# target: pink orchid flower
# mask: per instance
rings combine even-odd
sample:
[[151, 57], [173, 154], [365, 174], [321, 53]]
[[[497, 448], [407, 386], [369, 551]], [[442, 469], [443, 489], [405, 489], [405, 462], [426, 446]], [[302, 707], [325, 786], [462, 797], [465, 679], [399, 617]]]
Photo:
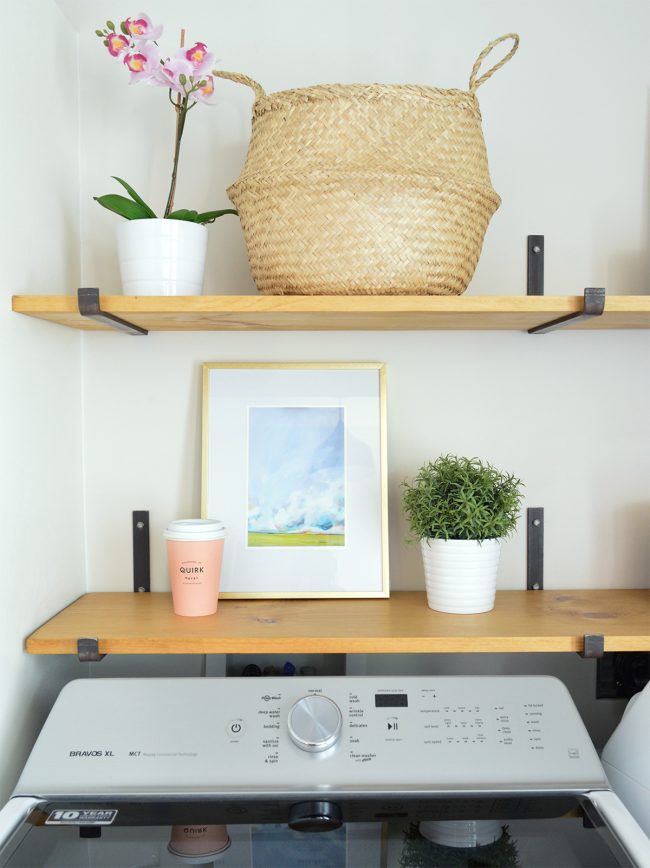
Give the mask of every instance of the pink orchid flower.
[[195, 72], [194, 68], [189, 61], [181, 57], [178, 57], [166, 60], [160, 68], [157, 77], [157, 82], [163, 82], [168, 87], [184, 96], [192, 90], [193, 85], [190, 79], [194, 78]]
[[157, 77], [158, 72], [160, 68], [160, 55], [158, 47], [154, 43], [146, 45], [142, 44], [124, 56], [124, 62], [131, 74], [130, 79], [130, 83], [141, 81], [148, 81]]
[[199, 87], [188, 96], [192, 100], [203, 102], [207, 102], [214, 92], [214, 78], [210, 75], [203, 75], [198, 79]]
[[195, 76], [200, 74], [204, 71], [209, 69], [214, 65], [215, 59], [214, 53], [208, 52], [206, 44], [201, 42], [196, 42], [193, 46], [184, 52], [184, 56], [193, 66]]
[[140, 13], [136, 18], [128, 18], [123, 22], [126, 29], [132, 38], [137, 41], [150, 40], [155, 40], [159, 38], [163, 30], [162, 26], [154, 27], [149, 17], [144, 13]]
[[[207, 103], [215, 92], [214, 76], [210, 73], [216, 61], [204, 42], [196, 42], [189, 48], [181, 47], [174, 57], [162, 56], [157, 41], [163, 30], [162, 26], [155, 26], [145, 12], [121, 21], [118, 33], [112, 20], [108, 20], [94, 31], [113, 57], [122, 61], [130, 73], [130, 83], [140, 82], [169, 89], [169, 100], [176, 114], [176, 133], [171, 183], [163, 217], [167, 219], [180, 219], [205, 224], [226, 213], [237, 214], [231, 209], [198, 213], [187, 209], [173, 210], [181, 141], [188, 112], [199, 102]], [[130, 199], [120, 196], [97, 197], [97, 201], [104, 207], [129, 219], [155, 218], [155, 213], [124, 180], [115, 178], [129, 193]], [[185, 40], [181, 31], [181, 46]]]
[[130, 46], [128, 38], [122, 34], [110, 33], [106, 36], [105, 43], [111, 56], [118, 57], [127, 50]]

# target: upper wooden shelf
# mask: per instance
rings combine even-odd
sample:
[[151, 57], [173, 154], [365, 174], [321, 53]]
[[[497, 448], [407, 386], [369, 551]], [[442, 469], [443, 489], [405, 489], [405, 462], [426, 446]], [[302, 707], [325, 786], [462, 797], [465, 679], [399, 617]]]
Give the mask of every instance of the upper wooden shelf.
[[[133, 297], [119, 296], [101, 296], [101, 310], [151, 331], [250, 330], [526, 330], [582, 310], [583, 296], [307, 296], [211, 295], [192, 297]], [[79, 314], [76, 296], [23, 295], [13, 297], [13, 311], [79, 329], [110, 330], [107, 326]], [[650, 296], [607, 296], [603, 315], [567, 324], [569, 329], [650, 329]]]
[[77, 654], [77, 638], [97, 637], [101, 654], [224, 653], [390, 653], [441, 652], [582, 652], [585, 634], [603, 634], [605, 651], [650, 651], [650, 590], [566, 590], [558, 591], [498, 591], [494, 611], [478, 615], [448, 615], [429, 610], [424, 592], [395, 592], [389, 599], [317, 600], [221, 600], [216, 615], [198, 618], [174, 616], [169, 593], [92, 593], [83, 596], [27, 637], [26, 650], [33, 654]]

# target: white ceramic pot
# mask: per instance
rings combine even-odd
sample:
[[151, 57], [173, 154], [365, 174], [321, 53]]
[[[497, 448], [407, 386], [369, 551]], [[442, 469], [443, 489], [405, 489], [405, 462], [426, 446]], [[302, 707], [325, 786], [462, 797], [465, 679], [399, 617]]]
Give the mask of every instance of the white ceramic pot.
[[501, 543], [500, 539], [485, 540], [480, 544], [474, 540], [422, 539], [421, 544], [428, 604], [434, 610], [448, 613], [473, 614], [490, 611], [494, 606], [497, 573]]
[[503, 827], [500, 821], [480, 820], [469, 820], [467, 821], [422, 821], [419, 825], [420, 834], [424, 837], [433, 842], [444, 846], [460, 848], [468, 848], [484, 846], [499, 840], [503, 834]]
[[128, 220], [119, 224], [117, 230], [118, 253], [123, 293], [130, 296], [179, 295], [200, 295], [203, 287], [208, 231], [206, 226], [182, 220], [157, 218]]

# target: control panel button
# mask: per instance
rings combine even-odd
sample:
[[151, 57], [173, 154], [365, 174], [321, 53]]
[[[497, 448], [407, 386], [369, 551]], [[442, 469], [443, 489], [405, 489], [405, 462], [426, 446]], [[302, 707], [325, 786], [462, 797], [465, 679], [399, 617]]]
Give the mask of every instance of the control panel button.
[[324, 751], [336, 744], [341, 734], [342, 716], [338, 705], [330, 699], [321, 695], [309, 695], [298, 700], [290, 710], [288, 718], [288, 731], [293, 743], [302, 750], [309, 752], [319, 752]]
[[243, 735], [246, 729], [244, 721], [238, 718], [232, 720], [228, 722], [226, 729], [228, 736], [232, 738], [237, 738]]

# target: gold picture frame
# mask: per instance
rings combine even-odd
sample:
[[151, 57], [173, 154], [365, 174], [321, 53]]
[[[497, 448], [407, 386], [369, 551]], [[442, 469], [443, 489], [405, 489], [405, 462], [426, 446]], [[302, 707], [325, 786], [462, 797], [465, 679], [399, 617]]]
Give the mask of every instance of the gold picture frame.
[[231, 363], [212, 362], [203, 364], [202, 476], [202, 517], [220, 519], [227, 526], [220, 594], [222, 598], [361, 598], [389, 596], [388, 551], [385, 365], [379, 362], [303, 363]]

